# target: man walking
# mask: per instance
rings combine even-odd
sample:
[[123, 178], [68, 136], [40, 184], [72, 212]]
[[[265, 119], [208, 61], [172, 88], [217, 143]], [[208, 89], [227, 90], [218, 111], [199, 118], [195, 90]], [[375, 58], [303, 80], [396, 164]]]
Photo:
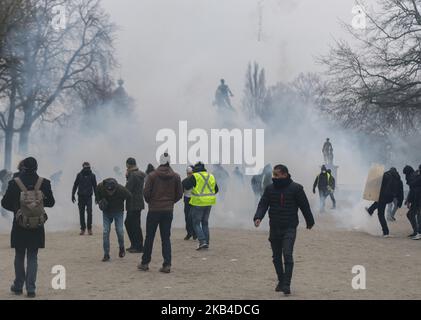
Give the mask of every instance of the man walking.
[[299, 222], [298, 215], [298, 209], [300, 209], [306, 221], [307, 229], [311, 229], [314, 225], [314, 219], [305, 193], [303, 187], [292, 180], [287, 167], [283, 165], [276, 165], [273, 171], [273, 183], [266, 188], [263, 195], [260, 200], [254, 219], [255, 226], [259, 227], [267, 211], [269, 210], [270, 228], [270, 235], [269, 239], [273, 253], [273, 261], [278, 279], [278, 283], [275, 290], [278, 292], [282, 292], [286, 295], [292, 294], [290, 288], [294, 265], [293, 256], [293, 250]]
[[329, 186], [330, 186], [332, 182], [331, 181], [332, 175], [327, 172], [327, 168], [324, 164], [321, 168], [321, 172], [316, 178], [313, 185], [313, 192], [315, 195], [316, 191], [316, 187], [318, 188], [320, 201], [320, 212], [324, 212], [325, 210], [325, 204], [327, 196], [329, 196], [330, 192], [329, 191]]
[[135, 158], [130, 158], [126, 160], [127, 173], [126, 175], [127, 179], [126, 188], [132, 195], [131, 201], [127, 201], [127, 214], [125, 222], [125, 225], [131, 244], [132, 245], [126, 250], [131, 253], [139, 253], [143, 252], [143, 236], [141, 226], [141, 212], [144, 208], [143, 191], [146, 174], [139, 170], [137, 166]]
[[168, 153], [164, 153], [160, 158], [160, 166], [154, 171], [150, 173], [146, 181], [144, 192], [144, 197], [149, 206], [149, 211], [147, 216], [146, 235], [144, 250], [141, 262], [137, 268], [142, 271], [148, 271], [151, 258], [156, 231], [159, 225], [162, 245], [162, 253], [164, 260], [162, 268], [158, 271], [165, 273], [170, 273], [171, 269], [171, 243], [170, 238], [173, 215], [174, 204], [178, 202], [183, 197], [183, 190], [180, 176], [171, 169], [170, 164], [171, 160]]
[[[24, 283], [25, 284], [28, 298], [34, 298], [36, 295], [36, 281], [38, 265], [38, 250], [45, 247], [45, 237], [44, 222], [48, 219], [43, 208], [48, 207], [54, 207], [55, 201], [51, 188], [51, 184], [49, 180], [41, 178], [37, 174], [38, 165], [36, 159], [30, 157], [22, 161], [22, 170], [20, 174], [8, 183], [8, 187], [1, 203], [4, 209], [14, 212], [14, 216], [11, 234], [11, 245], [15, 250], [15, 259], [14, 263], [15, 271], [15, 280], [10, 290], [17, 295], [22, 295]], [[42, 205], [36, 202], [28, 202], [34, 195], [36, 199], [43, 199]], [[34, 221], [32, 217], [39, 212], [37, 223], [33, 225]], [[27, 261], [27, 266], [25, 270], [25, 254]], [[28, 212], [32, 214], [26, 216]]]
[[124, 229], [123, 225], [124, 215], [124, 204], [130, 202], [132, 197], [131, 193], [123, 186], [118, 184], [116, 180], [112, 178], [108, 178], [98, 185], [97, 190], [97, 200], [101, 211], [103, 211], [103, 247], [104, 253], [103, 262], [108, 262], [110, 259], [110, 240], [109, 240], [111, 225], [114, 220], [119, 246], [119, 257], [121, 258], [125, 257], [124, 237]]
[[[80, 235], [84, 235], [87, 227], [88, 231], [88, 235], [92, 235], [92, 195], [96, 193], [97, 183], [95, 174], [92, 172], [90, 164], [88, 162], [84, 162], [82, 167], [83, 167], [82, 171], [77, 175], [73, 186], [72, 193], [72, 202], [75, 203], [75, 196], [76, 190], [78, 193], [78, 204], [80, 220], [80, 226], [81, 230]], [[87, 214], [87, 224], [85, 218], [85, 207]]]
[[218, 192], [218, 186], [216, 180], [213, 175], [207, 172], [203, 163], [199, 162], [194, 167], [193, 174], [184, 184], [184, 188], [187, 190], [192, 190], [190, 202], [191, 206], [191, 213], [193, 221], [193, 227], [198, 238], [199, 242], [197, 250], [208, 249], [210, 237], [209, 232], [209, 224], [208, 224], [210, 213], [212, 206], [216, 204], [216, 195]]

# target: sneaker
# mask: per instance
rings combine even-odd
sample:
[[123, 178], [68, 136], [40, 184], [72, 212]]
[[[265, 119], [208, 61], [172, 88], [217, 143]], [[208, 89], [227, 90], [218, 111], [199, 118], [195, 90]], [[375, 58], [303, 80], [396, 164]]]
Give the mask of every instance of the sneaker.
[[125, 248], [123, 247], [121, 248], [120, 248], [119, 252], [119, 256], [120, 258], [124, 258], [125, 256]]
[[275, 290], [277, 292], [282, 292], [282, 286], [280, 282], [279, 282], [276, 287]]
[[411, 234], [406, 237], [411, 238], [412, 238], [416, 236], [418, 234], [414, 232], [414, 233]]
[[193, 240], [197, 240], [197, 236], [195, 235], [193, 235]]
[[92, 236], [93, 234], [92, 230], [88, 230], [88, 235]]
[[27, 295], [28, 298], [35, 298], [36, 297], [36, 293], [34, 292], [28, 292]]
[[387, 234], [382, 236], [384, 237], [382, 238], [391, 238], [391, 235]]
[[102, 260], [102, 262], [106, 262], [110, 261], [110, 256], [107, 254], [105, 254]]
[[368, 207], [365, 207], [366, 212], [367, 212], [371, 217], [373, 213], [370, 212]]
[[281, 290], [286, 296], [291, 294], [291, 291], [289, 286], [283, 286]]
[[128, 252], [133, 254], [136, 253], [142, 253], [143, 251], [142, 249], [130, 248], [126, 250], [128, 251]]
[[199, 250], [197, 251], [208, 248], [208, 245], [205, 243], [201, 243], [203, 244], [199, 244], [198, 248], [195, 250]]
[[420, 235], [419, 233], [410, 239], [414, 240], [420, 240], [421, 238], [421, 234]]
[[158, 270], [160, 271], [158, 272], [165, 273], [170, 273], [171, 269], [171, 267], [169, 266], [164, 266]]
[[140, 263], [138, 265], [138, 270], [143, 271], [148, 271], [149, 269], [149, 268], [148, 264], [144, 264]]
[[80, 236], [86, 235], [85, 234], [85, 230], [81, 230], [80, 232]]
[[186, 235], [187, 236], [183, 239], [186, 241], [190, 240], [192, 237], [192, 235], [188, 235], [190, 234]]
[[12, 285], [10, 289], [12, 293], [14, 293], [16, 295], [21, 295], [23, 294], [23, 290], [22, 289], [20, 290], [16, 289], [14, 285]]

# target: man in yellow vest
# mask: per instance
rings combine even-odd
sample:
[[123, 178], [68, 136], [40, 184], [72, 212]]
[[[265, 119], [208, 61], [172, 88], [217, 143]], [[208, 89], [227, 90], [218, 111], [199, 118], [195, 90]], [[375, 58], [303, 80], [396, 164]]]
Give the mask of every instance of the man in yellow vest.
[[191, 208], [191, 213], [193, 221], [193, 227], [199, 242], [197, 250], [208, 249], [209, 247], [209, 226], [208, 224], [210, 213], [212, 206], [216, 204], [216, 194], [219, 192], [215, 177], [211, 174], [207, 172], [203, 163], [199, 162], [194, 167], [193, 174], [190, 178], [183, 181], [183, 186], [185, 190], [192, 190], [190, 202]]
[[316, 178], [313, 185], [313, 192], [315, 195], [316, 191], [316, 187], [317, 187], [319, 191], [320, 205], [320, 212], [325, 212], [325, 202], [330, 193], [329, 189], [331, 185], [331, 183], [332, 175], [328, 173], [327, 169], [325, 165], [324, 164], [321, 168], [321, 172]]

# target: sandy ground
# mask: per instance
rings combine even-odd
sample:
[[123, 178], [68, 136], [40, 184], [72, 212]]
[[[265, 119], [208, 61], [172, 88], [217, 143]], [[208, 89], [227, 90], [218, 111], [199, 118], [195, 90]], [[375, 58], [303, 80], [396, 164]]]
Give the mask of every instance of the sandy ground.
[[[51, 233], [47, 234], [47, 248], [39, 253], [38, 299], [286, 299], [274, 291], [276, 281], [267, 232], [260, 230], [245, 230], [211, 229], [211, 250], [200, 252], [195, 251], [196, 244], [192, 241], [183, 241], [184, 230], [174, 229], [172, 234], [173, 254], [172, 274], [160, 274], [158, 270], [162, 262], [159, 233], [156, 238], [153, 257], [149, 273], [137, 271], [138, 254], [129, 254], [123, 259], [118, 258], [116, 237], [113, 231], [111, 239], [111, 263], [102, 263], [102, 238], [101, 229], [96, 229], [94, 236], [79, 236], [77, 231]], [[398, 212], [398, 221], [390, 225], [394, 238], [385, 239], [360, 232], [325, 228], [330, 223], [328, 218], [318, 219], [318, 227], [310, 231], [300, 228], [295, 249], [295, 269], [292, 288], [294, 294], [287, 299], [421, 299], [421, 282], [419, 274], [421, 262], [421, 242], [407, 239], [409, 227], [403, 212]], [[8, 291], [13, 277], [13, 252], [9, 247], [9, 234], [2, 234], [0, 238], [0, 299], [25, 299], [11, 295]], [[367, 290], [354, 290], [350, 284], [354, 275], [350, 272], [355, 264], [366, 267], [367, 279]], [[52, 272], [53, 265], [63, 265], [66, 269], [66, 290], [55, 290], [51, 288]]]

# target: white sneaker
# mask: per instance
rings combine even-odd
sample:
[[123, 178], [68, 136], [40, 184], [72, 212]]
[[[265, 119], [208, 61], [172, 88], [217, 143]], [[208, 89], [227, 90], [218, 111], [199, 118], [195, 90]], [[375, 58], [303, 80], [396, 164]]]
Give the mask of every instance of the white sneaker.
[[383, 238], [389, 238], [393, 237], [389, 234], [387, 235], [383, 235]]
[[419, 232], [418, 234], [410, 239], [415, 240], [420, 240], [421, 239], [421, 235]]

